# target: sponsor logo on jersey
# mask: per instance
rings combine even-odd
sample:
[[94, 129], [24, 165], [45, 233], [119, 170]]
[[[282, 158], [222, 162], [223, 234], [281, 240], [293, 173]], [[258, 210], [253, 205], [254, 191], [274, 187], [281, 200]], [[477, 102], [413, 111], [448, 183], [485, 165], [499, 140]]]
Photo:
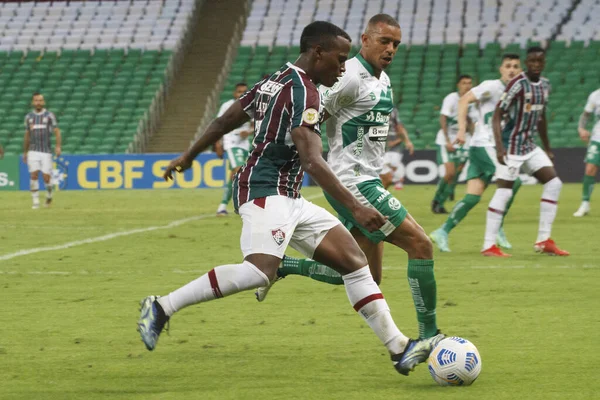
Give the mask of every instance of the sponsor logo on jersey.
[[345, 107], [351, 104], [353, 100], [353, 97], [348, 95], [343, 95], [345, 96], [341, 96], [339, 100], [339, 105], [343, 107]]
[[259, 93], [264, 94], [271, 96], [273, 96], [278, 93], [282, 89], [284, 85], [280, 83], [272, 81], [267, 81], [262, 85], [260, 86]]
[[388, 206], [393, 210], [399, 210], [401, 206], [401, 203], [394, 197], [393, 197], [388, 200]]
[[361, 79], [365, 79], [369, 78], [370, 74], [363, 72], [360, 73], [360, 77]]
[[278, 230], [272, 230], [272, 236], [275, 242], [278, 246], [281, 246], [285, 240], [285, 233], [280, 229], [276, 229]]

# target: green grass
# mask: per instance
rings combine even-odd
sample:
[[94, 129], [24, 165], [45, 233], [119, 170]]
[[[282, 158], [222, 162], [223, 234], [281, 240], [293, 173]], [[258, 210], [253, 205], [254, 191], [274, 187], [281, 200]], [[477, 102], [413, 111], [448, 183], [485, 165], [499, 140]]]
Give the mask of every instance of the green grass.
[[[29, 193], [3, 193], [0, 200], [0, 256], [28, 249], [50, 246], [132, 229], [165, 225], [172, 221], [203, 214], [211, 216], [172, 227], [59, 250], [41, 252], [0, 261], [0, 378], [2, 399], [308, 399], [589, 399], [597, 396], [596, 373], [600, 274], [593, 244], [598, 235], [598, 212], [582, 220], [570, 216], [579, 204], [580, 185], [567, 185], [564, 189], [553, 236], [559, 245], [574, 254], [568, 258], [554, 258], [533, 254], [532, 246], [536, 236], [541, 186], [523, 188], [507, 221], [506, 232], [514, 247], [512, 259], [490, 259], [479, 256], [485, 222], [484, 213], [492, 191], [451, 235], [452, 254], [436, 254], [439, 324], [446, 333], [467, 337], [477, 345], [483, 360], [482, 374], [471, 388], [440, 388], [431, 379], [424, 365], [406, 378], [394, 372], [384, 348], [349, 304], [343, 288], [292, 276], [277, 284], [265, 302], [258, 305], [251, 291], [184, 310], [172, 319], [171, 334], [162, 336], [156, 352], [147, 352], [135, 331], [139, 299], [149, 294], [165, 294], [219, 264], [239, 262], [241, 255], [239, 248], [240, 219], [236, 216], [223, 219], [212, 218], [221, 194], [218, 190], [176, 191], [98, 191], [57, 193], [53, 209], [31, 210]], [[386, 247], [383, 289], [397, 324], [409, 336], [417, 334], [416, 319], [406, 279], [406, 255], [390, 246]], [[439, 226], [445, 218], [431, 214], [428, 206], [434, 187], [410, 187], [396, 194], [428, 232]], [[317, 188], [306, 188], [305, 197], [320, 193]], [[313, 200], [325, 206], [323, 197]]]

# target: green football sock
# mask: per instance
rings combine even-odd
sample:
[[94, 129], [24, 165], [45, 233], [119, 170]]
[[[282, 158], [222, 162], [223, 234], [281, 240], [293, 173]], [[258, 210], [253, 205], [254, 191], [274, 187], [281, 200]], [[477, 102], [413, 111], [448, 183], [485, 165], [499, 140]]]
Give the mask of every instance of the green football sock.
[[583, 179], [583, 185], [582, 200], [585, 201], [589, 202], [593, 189], [595, 181], [595, 176], [593, 176], [585, 175]]
[[506, 206], [503, 216], [501, 227], [503, 227], [504, 220], [511, 206], [512, 205], [517, 193], [522, 185], [522, 180], [519, 178], [517, 178], [514, 183], [513, 186], [512, 190], [512, 194]]
[[438, 183], [434, 197], [434, 201], [439, 202], [437, 203], [442, 204], [445, 200], [444, 195], [446, 191], [447, 185], [446, 181], [442, 178], [441, 178]]
[[221, 204], [223, 204], [227, 205], [230, 201], [232, 197], [233, 191], [232, 187], [233, 183], [233, 180], [229, 180], [229, 181], [226, 185], [224, 190], [222, 199]]
[[454, 192], [457, 185], [457, 179], [453, 179], [450, 183], [447, 183], [446, 189], [443, 198], [443, 202], [445, 202]]
[[448, 234], [455, 226], [459, 224], [461, 220], [465, 218], [465, 217], [471, 209], [477, 205], [481, 198], [481, 196], [474, 195], [470, 194], [466, 194], [466, 196], [457, 203], [448, 217], [442, 228]]
[[341, 285], [344, 283], [341, 275], [336, 271], [320, 263], [311, 259], [300, 259], [288, 256], [284, 256], [281, 267], [278, 270], [278, 275], [282, 277], [289, 275], [302, 275], [318, 281], [336, 285]]
[[434, 273], [434, 260], [409, 259], [407, 272], [408, 280], [417, 314], [420, 338], [428, 338], [436, 335], [438, 330], [436, 322], [436, 283]]

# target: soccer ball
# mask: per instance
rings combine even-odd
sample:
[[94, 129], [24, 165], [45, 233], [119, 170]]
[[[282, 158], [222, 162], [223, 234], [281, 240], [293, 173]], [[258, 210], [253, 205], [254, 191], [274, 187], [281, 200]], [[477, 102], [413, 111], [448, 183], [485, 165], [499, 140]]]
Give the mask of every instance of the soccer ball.
[[471, 385], [477, 378], [481, 372], [482, 364], [481, 358], [477, 349], [470, 341], [459, 337], [450, 337], [444, 339], [434, 348], [429, 357], [428, 362], [428, 368], [431, 375], [436, 382], [442, 386], [452, 386]]

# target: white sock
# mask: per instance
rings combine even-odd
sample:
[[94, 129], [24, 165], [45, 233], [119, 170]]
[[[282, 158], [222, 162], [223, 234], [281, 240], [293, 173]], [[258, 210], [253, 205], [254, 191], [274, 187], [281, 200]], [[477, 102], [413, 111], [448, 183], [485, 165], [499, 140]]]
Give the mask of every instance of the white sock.
[[483, 250], [486, 250], [496, 244], [496, 239], [502, 223], [503, 215], [506, 209], [506, 206], [512, 194], [512, 189], [504, 188], [497, 188], [490, 202], [487, 213], [486, 227]]
[[39, 181], [37, 180], [30, 179], [30, 189], [32, 197], [33, 202], [34, 206], [35, 204], [39, 204]]
[[270, 283], [268, 277], [254, 265], [248, 261], [244, 261], [240, 264], [223, 265], [216, 267], [199, 278], [172, 292], [168, 295], [159, 298], [158, 301], [168, 317], [185, 307], [195, 304], [205, 302], [237, 293], [246, 290], [257, 288], [262, 286], [266, 286]]
[[389, 308], [378, 286], [373, 279], [368, 266], [366, 266], [358, 270], [342, 276], [348, 297], [355, 310], [362, 316], [391, 354], [398, 354], [402, 353], [408, 342], [408, 338], [402, 334], [395, 324], [391, 316]]
[[562, 181], [557, 177], [556, 177], [545, 184], [544, 185], [540, 206], [540, 217], [538, 235], [536, 242], [537, 243], [544, 241], [550, 238], [553, 223], [556, 216], [559, 196], [562, 186]]

